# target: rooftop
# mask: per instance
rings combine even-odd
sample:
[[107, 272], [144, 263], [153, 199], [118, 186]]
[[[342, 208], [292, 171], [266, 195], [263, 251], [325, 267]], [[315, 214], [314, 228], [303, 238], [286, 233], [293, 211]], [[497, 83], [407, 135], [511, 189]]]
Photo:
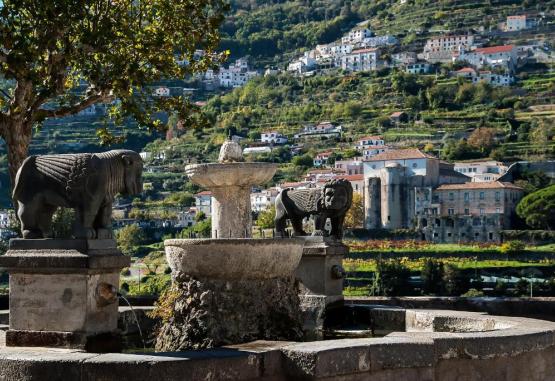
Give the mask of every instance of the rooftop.
[[476, 71], [473, 68], [469, 67], [465, 67], [461, 69], [456, 71], [458, 73], [473, 73]]
[[363, 53], [374, 52], [378, 51], [378, 48], [366, 48], [362, 49], [353, 50], [351, 53], [352, 54]]
[[362, 136], [364, 137], [360, 137], [357, 141], [370, 140], [383, 140], [383, 137], [381, 136]]
[[514, 49], [514, 45], [503, 45], [499, 46], [495, 46], [482, 48], [478, 48], [474, 51], [477, 53], [486, 54], [491, 54], [509, 52], [513, 50]]
[[210, 191], [202, 191], [194, 195], [197, 196], [211, 196], [212, 194], [212, 192]]
[[444, 184], [438, 187], [437, 190], [461, 190], [498, 189], [505, 189], [522, 190], [522, 188], [507, 182], [494, 181], [490, 182], [471, 182], [460, 184]]
[[406, 113], [403, 111], [396, 111], [398, 112], [394, 112], [389, 116], [392, 117], [398, 117]]
[[434, 159], [438, 159], [431, 155], [424, 153], [418, 149], [403, 149], [399, 150], [392, 150], [381, 153], [370, 158], [365, 161], [380, 161], [395, 160], [416, 159], [427, 158]]
[[342, 175], [335, 177], [338, 179], [344, 179], [348, 181], [362, 181], [363, 179], [363, 174], [355, 174], [353, 175]]

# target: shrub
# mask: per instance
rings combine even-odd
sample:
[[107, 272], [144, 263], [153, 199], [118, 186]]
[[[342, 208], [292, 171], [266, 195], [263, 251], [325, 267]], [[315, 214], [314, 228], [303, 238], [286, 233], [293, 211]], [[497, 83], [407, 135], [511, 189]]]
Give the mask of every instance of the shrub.
[[126, 292], [126, 293], [129, 292], [130, 287], [128, 283], [125, 282], [121, 284], [120, 290]]
[[506, 295], [508, 286], [506, 281], [501, 281], [503, 280], [498, 279], [494, 288], [494, 291], [495, 295], [500, 296], [502, 296]]
[[119, 273], [123, 276], [130, 276], [131, 274], [131, 272], [129, 268], [125, 268]]
[[410, 270], [398, 260], [390, 260], [388, 261], [378, 261], [376, 270], [374, 277], [376, 281], [373, 286], [372, 294], [377, 294], [385, 296], [392, 296], [407, 295], [410, 290], [409, 284]]
[[450, 264], [447, 264], [444, 269], [443, 281], [443, 285], [446, 295], [453, 296], [458, 296], [462, 294], [464, 290], [468, 290], [468, 288], [470, 283], [468, 278], [456, 267]]
[[480, 297], [484, 296], [484, 292], [480, 290], [478, 290], [474, 288], [470, 288], [467, 292], [461, 295], [463, 297]]
[[422, 285], [422, 291], [426, 294], [440, 294], [441, 292], [442, 280], [444, 273], [443, 263], [429, 258], [427, 258], [424, 263], [421, 273]]
[[522, 241], [516, 240], [512, 240], [502, 244], [500, 248], [500, 252], [503, 254], [513, 254], [521, 252], [525, 249], [525, 245]]

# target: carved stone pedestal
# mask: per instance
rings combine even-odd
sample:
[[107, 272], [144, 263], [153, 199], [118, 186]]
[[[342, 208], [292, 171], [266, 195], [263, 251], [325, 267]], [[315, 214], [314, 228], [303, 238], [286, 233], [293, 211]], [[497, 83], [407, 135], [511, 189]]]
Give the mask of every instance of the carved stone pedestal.
[[119, 273], [122, 268], [129, 266], [130, 258], [123, 255], [117, 248], [115, 240], [65, 240], [43, 239], [15, 239], [10, 241], [9, 251], [5, 255], [0, 257], [0, 267], [6, 268], [10, 276], [10, 322], [6, 337], [6, 346], [37, 346], [78, 348], [96, 352], [101, 352], [118, 350], [120, 345], [117, 335]]
[[341, 242], [328, 237], [305, 237], [305, 243], [302, 258], [295, 275], [300, 282], [300, 291], [301, 307], [303, 314], [303, 328], [305, 335], [305, 340], [313, 340], [322, 339], [324, 318], [326, 308], [332, 304], [343, 303], [343, 285], [344, 271], [342, 267], [343, 256], [348, 253], [348, 247]]

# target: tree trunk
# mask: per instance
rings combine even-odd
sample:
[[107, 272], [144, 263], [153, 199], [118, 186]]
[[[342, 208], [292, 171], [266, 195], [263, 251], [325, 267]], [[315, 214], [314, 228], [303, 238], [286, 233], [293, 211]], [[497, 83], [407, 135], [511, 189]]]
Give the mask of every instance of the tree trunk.
[[[12, 187], [10, 188], [13, 190], [15, 183], [15, 178], [19, 168], [28, 155], [32, 129], [25, 125], [24, 121], [16, 120], [7, 121], [3, 134], [7, 149], [8, 169]], [[16, 205], [13, 206], [17, 209]]]

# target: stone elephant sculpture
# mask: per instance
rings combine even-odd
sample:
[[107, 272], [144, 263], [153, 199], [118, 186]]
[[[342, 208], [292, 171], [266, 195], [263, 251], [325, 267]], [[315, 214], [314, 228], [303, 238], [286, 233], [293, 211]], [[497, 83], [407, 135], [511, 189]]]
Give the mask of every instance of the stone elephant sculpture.
[[23, 238], [49, 238], [53, 214], [58, 207], [73, 208], [76, 216], [73, 228], [73, 236], [77, 238], [92, 239], [97, 238], [101, 239], [112, 238], [111, 222], [112, 204], [115, 195], [119, 193], [126, 195], [134, 195], [142, 192], [142, 159], [136, 152], [128, 150], [114, 150], [102, 153], [90, 153], [30, 156], [23, 163], [17, 172], [13, 194], [13, 198], [17, 203], [18, 209], [17, 214], [20, 221]]

